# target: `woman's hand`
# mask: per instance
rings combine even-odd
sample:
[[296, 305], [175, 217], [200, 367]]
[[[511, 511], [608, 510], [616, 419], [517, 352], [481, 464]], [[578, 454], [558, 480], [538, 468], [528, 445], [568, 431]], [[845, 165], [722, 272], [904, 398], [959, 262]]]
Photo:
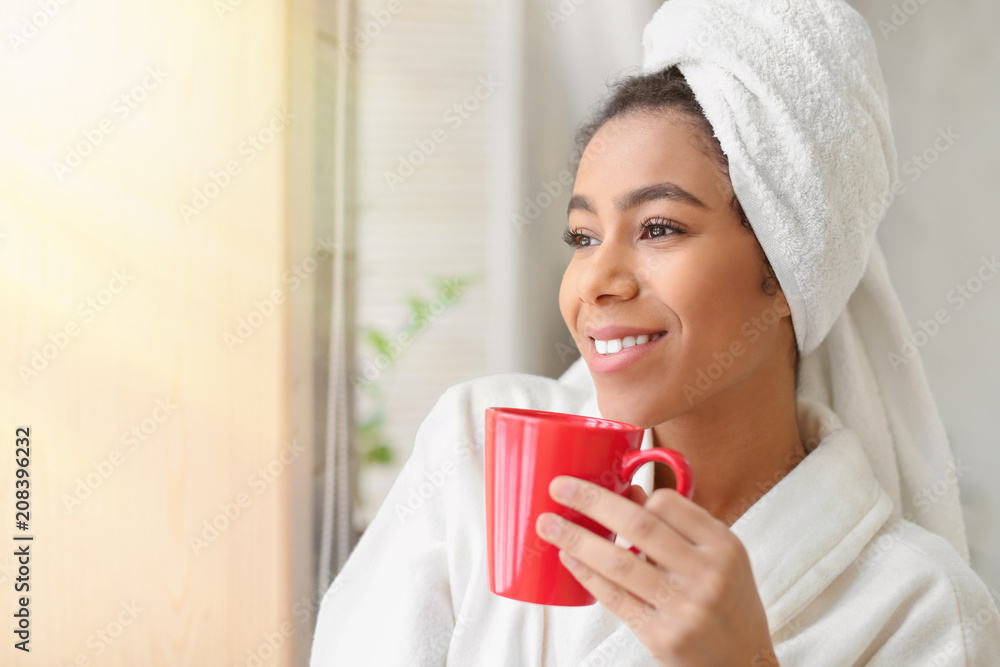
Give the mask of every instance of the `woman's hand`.
[[638, 485], [630, 488], [631, 501], [590, 482], [566, 475], [554, 478], [548, 490], [554, 500], [587, 516], [630, 541], [645, 554], [646, 559], [552, 513], [540, 514], [536, 527], [539, 536], [560, 548], [560, 558], [576, 579], [610, 611], [627, 623], [658, 664], [671, 666], [738, 665], [757, 667], [777, 665], [764, 612], [744, 546], [726, 525], [699, 506], [670, 489], [658, 489], [648, 498]]

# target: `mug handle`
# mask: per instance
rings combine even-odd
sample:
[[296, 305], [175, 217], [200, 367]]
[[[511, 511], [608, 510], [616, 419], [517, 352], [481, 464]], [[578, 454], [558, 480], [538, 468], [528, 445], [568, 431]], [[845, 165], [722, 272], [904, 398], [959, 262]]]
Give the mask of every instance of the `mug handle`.
[[680, 452], [667, 448], [656, 447], [648, 449], [628, 451], [623, 455], [620, 476], [622, 481], [629, 482], [638, 468], [648, 462], [658, 462], [667, 464], [673, 471], [677, 482], [676, 491], [688, 499], [692, 498], [694, 489], [693, 478], [689, 462]]
[[[671, 449], [657, 447], [644, 450], [635, 450], [626, 452], [622, 458], [620, 477], [622, 481], [629, 482], [638, 468], [648, 462], [659, 462], [667, 464], [673, 470], [676, 480], [676, 491], [688, 499], [692, 499], [694, 488], [694, 482], [689, 462], [681, 453]], [[639, 550], [634, 545], [628, 548], [634, 553], [639, 554]]]

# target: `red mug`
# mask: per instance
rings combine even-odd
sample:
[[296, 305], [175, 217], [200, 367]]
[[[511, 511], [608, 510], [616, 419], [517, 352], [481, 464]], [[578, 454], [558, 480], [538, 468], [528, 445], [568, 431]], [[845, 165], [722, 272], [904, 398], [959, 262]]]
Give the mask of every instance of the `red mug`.
[[672, 468], [677, 482], [677, 491], [689, 499], [694, 491], [690, 465], [678, 451], [662, 448], [640, 450], [644, 429], [631, 424], [595, 417], [517, 408], [493, 407], [486, 409], [485, 473], [488, 574], [490, 590], [497, 595], [529, 603], [565, 606], [581, 606], [593, 604], [597, 601], [562, 564], [558, 557], [559, 549], [537, 535], [535, 528], [537, 517], [544, 512], [556, 513], [610, 540], [612, 532], [595, 521], [551, 499], [548, 490], [550, 481], [560, 475], [569, 475], [590, 481], [627, 498], [634, 471], [647, 462], [663, 462]]

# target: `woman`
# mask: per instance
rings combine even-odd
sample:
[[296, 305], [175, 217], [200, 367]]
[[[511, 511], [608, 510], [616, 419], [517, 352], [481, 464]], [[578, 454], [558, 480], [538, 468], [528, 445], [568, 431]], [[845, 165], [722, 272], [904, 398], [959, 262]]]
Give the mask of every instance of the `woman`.
[[[989, 593], [970, 568], [955, 488], [921, 505], [919, 492], [946, 472], [951, 458], [917, 358], [892, 367], [891, 346], [905, 324], [873, 235], [895, 182], [895, 154], [871, 34], [858, 15], [840, 0], [801, 2], [669, 0], [645, 29], [645, 74], [624, 80], [580, 134], [580, 156], [564, 239], [575, 249], [561, 285], [559, 306], [589, 374], [569, 373], [558, 381], [525, 374], [495, 374], [450, 386], [421, 424], [411, 456], [370, 527], [322, 602], [311, 665], [816, 665], [987, 664], [1000, 659], [1000, 618]], [[600, 602], [581, 608], [534, 606], [491, 595], [487, 588], [482, 474], [483, 412], [495, 405], [570, 412], [631, 422], [646, 428], [642, 447], [668, 446], [687, 455], [697, 482], [691, 501], [671, 490], [670, 474], [640, 475], [628, 501], [581, 480], [557, 478], [548, 490], [556, 500], [592, 517], [641, 549], [646, 559], [549, 514], [539, 518], [538, 538], [560, 547], [564, 564]]]

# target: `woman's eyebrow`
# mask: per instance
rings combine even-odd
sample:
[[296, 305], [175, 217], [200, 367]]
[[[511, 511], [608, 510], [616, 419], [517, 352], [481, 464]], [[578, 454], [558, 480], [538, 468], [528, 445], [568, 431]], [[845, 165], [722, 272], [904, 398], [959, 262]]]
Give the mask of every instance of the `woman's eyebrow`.
[[[664, 182], [635, 189], [619, 197], [615, 198], [614, 203], [619, 212], [623, 212], [647, 202], [662, 199], [669, 199], [684, 202], [703, 209], [710, 208], [698, 198], [675, 183]], [[577, 194], [571, 197], [567, 210], [567, 216], [573, 209], [579, 209], [592, 213], [596, 213], [596, 209], [586, 196]]]

